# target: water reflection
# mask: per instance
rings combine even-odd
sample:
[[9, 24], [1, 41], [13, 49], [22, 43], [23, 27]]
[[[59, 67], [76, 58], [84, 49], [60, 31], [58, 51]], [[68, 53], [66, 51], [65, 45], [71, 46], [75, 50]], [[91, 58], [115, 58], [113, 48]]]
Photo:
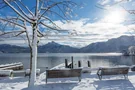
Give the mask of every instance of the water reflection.
[[[128, 56], [114, 55], [95, 54], [90, 54], [80, 53], [82, 54], [74, 53], [69, 54], [65, 53], [67, 54], [63, 53], [65, 54], [60, 53], [54, 54], [55, 53], [51, 54], [47, 54], [43, 53], [42, 54], [38, 54], [38, 56], [37, 67], [41, 69], [41, 71], [45, 71], [46, 68], [51, 68], [55, 66], [65, 62], [65, 58], [66, 59], [70, 62], [71, 62], [71, 58], [73, 55], [74, 63], [75, 67], [78, 67], [78, 61], [81, 61], [83, 66], [88, 66], [87, 62], [90, 61], [91, 65], [92, 68], [96, 68], [102, 66], [108, 66], [110, 67], [120, 65], [129, 65], [127, 66], [134, 65], [135, 63], [135, 56]], [[21, 54], [0, 54], [0, 64], [5, 64], [9, 63], [22, 62], [24, 64], [24, 68], [29, 68], [29, 64], [30, 62], [29, 58], [30, 58], [29, 54], [23, 53]]]
[[132, 59], [133, 64], [135, 64], [135, 56], [133, 54]]

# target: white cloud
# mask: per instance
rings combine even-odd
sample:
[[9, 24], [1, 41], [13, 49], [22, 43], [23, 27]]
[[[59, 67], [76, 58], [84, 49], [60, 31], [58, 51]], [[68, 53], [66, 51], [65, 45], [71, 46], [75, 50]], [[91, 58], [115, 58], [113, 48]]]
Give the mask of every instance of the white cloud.
[[109, 8], [107, 6], [111, 7], [110, 6], [112, 7], [113, 5], [116, 6], [120, 4], [132, 2], [134, 0], [100, 0], [98, 2], [100, 5], [104, 5], [104, 7]]
[[[89, 19], [82, 19], [78, 20], [71, 20], [71, 22], [69, 23], [65, 21], [55, 21], [55, 23], [59, 26], [61, 26], [61, 28], [66, 29], [72, 30], [76, 30], [76, 31], [78, 35], [76, 36], [72, 36], [66, 37], [68, 36], [60, 37], [56, 37], [55, 35], [50, 37], [49, 36], [47, 40], [43, 40], [41, 41], [42, 43], [52, 41], [52, 40], [62, 44], [74, 46], [81, 47], [89, 44], [94, 42], [107, 41], [107, 40], [112, 38], [116, 38], [122, 35], [131, 35], [132, 32], [133, 34], [133, 30], [131, 31], [129, 31], [130, 28], [134, 28], [135, 26], [131, 25], [126, 26], [122, 24], [118, 23], [106, 23], [101, 21], [101, 20], [97, 22], [93, 23], [88, 23]], [[68, 43], [69, 42], [71, 43]]]
[[132, 6], [135, 6], [135, 2], [132, 2]]
[[102, 5], [108, 4], [111, 0], [99, 0], [99, 2], [98, 3]]
[[118, 8], [116, 9], [111, 9], [111, 11], [107, 12], [102, 20], [102, 22], [111, 23], [112, 23], [116, 24], [117, 22], [117, 24], [122, 23], [124, 22], [126, 18], [125, 18], [127, 15], [128, 14], [127, 11], [123, 10], [125, 9]]
[[[97, 21], [98, 22], [91, 23], [90, 24], [89, 19], [85, 18], [78, 20], [71, 20], [70, 23], [65, 21], [59, 21], [61, 20], [55, 21], [54, 21], [57, 25], [64, 29], [75, 30], [78, 35], [77, 36], [75, 35], [71, 36], [73, 35], [68, 36], [62, 35], [64, 36], [57, 36], [54, 32], [54, 34], [45, 38], [42, 38], [40, 42], [41, 42], [40, 45], [43, 44], [41, 45], [48, 43], [46, 42], [54, 41], [59, 43], [62, 44], [73, 46], [82, 47], [94, 42], [96, 42], [107, 41], [107, 40], [112, 38], [116, 38], [122, 35], [131, 35], [131, 33], [135, 33], [134, 30], [130, 30], [133, 28], [135, 28], [135, 26], [133, 25], [128, 25], [126, 26], [120, 23], [106, 23], [101, 20]], [[1, 43], [20, 45], [27, 45], [26, 42], [27, 41], [22, 41], [21, 39], [17, 40], [12, 39], [8, 40], [2, 41], [0, 43], [3, 44]], [[31, 31], [31, 27], [27, 27], [30, 29]]]
[[[113, 0], [116, 2], [120, 2], [121, 0]], [[126, 1], [131, 2], [132, 0], [122, 0], [124, 1]]]

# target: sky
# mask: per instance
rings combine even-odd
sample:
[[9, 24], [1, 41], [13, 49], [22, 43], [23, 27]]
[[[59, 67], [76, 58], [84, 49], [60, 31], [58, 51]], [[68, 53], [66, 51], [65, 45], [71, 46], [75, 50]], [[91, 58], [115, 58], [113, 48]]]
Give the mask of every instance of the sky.
[[[49, 42], [54, 41], [61, 44], [68, 45], [75, 47], [83, 47], [92, 43], [99, 42], [107, 41], [108, 39], [115, 38], [119, 37], [123, 35], [134, 35], [135, 32], [134, 29], [135, 28], [134, 23], [135, 18], [133, 12], [128, 12], [128, 10], [135, 10], [134, 5], [135, 7], [135, 1], [133, 0], [124, 0], [121, 2], [122, 0], [72, 0], [78, 4], [79, 5], [71, 10], [74, 12], [72, 16], [70, 17], [70, 21], [68, 22], [65, 20], [61, 19], [61, 18], [54, 15], [51, 16], [51, 18], [56, 25], [63, 29], [68, 30], [69, 30], [71, 35], [65, 36], [64, 35], [64, 33], [60, 33], [63, 35], [62, 37], [56, 35], [56, 33], [52, 32], [50, 32], [48, 36], [45, 38], [41, 38], [40, 45], [43, 45]], [[0, 44], [9, 44], [25, 46], [26, 45], [26, 41], [21, 38], [11, 38], [9, 39], [2, 39], [0, 40]], [[2, 18], [4, 14], [10, 16], [14, 16], [14, 13], [12, 13], [12, 10], [8, 8], [4, 9], [1, 9], [0, 15]], [[34, 1], [29, 3], [27, 2], [29, 1], [25, 0], [23, 1], [26, 6], [31, 7], [35, 4], [34, 0], [31, 1]], [[28, 25], [27, 27], [30, 29], [32, 28]], [[41, 25], [42, 29], [44, 29], [43, 25], [42, 27]], [[46, 28], [45, 31], [47, 31]]]

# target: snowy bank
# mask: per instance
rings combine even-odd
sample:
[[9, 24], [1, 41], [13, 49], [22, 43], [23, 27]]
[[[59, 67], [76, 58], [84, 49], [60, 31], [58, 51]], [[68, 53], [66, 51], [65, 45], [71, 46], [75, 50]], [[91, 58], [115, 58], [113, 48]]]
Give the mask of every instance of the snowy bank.
[[[0, 81], [0, 90], [135, 90], [135, 72], [131, 72], [130, 70], [129, 74], [128, 79], [124, 79], [123, 75], [116, 75], [108, 76], [104, 76], [102, 80], [99, 80], [98, 77], [95, 72], [92, 71], [92, 73], [82, 73], [82, 77], [81, 82], [78, 82], [78, 80], [75, 76], [75, 78], [57, 78], [49, 79], [47, 85], [45, 82], [46, 76], [46, 72], [42, 73], [41, 75], [37, 77], [37, 80], [34, 87], [32, 88], [27, 88], [28, 82], [28, 77], [21, 77], [5, 78], [1, 78]], [[54, 68], [63, 68], [58, 66]]]

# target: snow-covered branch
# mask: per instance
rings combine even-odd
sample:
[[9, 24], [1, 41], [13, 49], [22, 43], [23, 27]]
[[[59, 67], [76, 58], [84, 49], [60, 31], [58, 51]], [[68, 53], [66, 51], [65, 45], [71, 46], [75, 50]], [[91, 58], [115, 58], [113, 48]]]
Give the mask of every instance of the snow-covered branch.
[[[67, 19], [66, 18], [55, 11], [51, 10], [48, 10], [48, 12], [50, 12], [54, 14], [67, 21]], [[44, 8], [40, 9], [43, 10], [47, 10]], [[40, 14], [40, 16], [41, 16], [41, 15]], [[42, 17], [43, 17], [43, 16], [42, 15]]]
[[31, 20], [31, 19], [22, 9], [15, 1], [14, 2], [19, 9], [24, 16], [25, 14], [25, 17]]
[[34, 17], [34, 15], [30, 9], [26, 6], [19, 0], [19, 1], [26, 10]]
[[48, 21], [52, 23], [50, 24], [52, 24], [58, 28], [60, 29], [60, 27], [55, 24], [51, 19], [45, 16], [41, 17], [45, 19], [42, 19], [42, 21], [44, 21], [48, 20]]
[[14, 37], [18, 36], [26, 31], [22, 30], [20, 31], [14, 31], [2, 32], [1, 31], [0, 36], [6, 35], [15, 34], [11, 36]]
[[1, 21], [8, 22], [10, 23], [18, 26], [25, 29], [26, 28], [22, 25], [16, 22], [14, 22], [10, 20], [2, 18], [0, 18]]
[[50, 6], [45, 8], [40, 8], [44, 10], [46, 10], [40, 15], [39, 19], [50, 9], [55, 6], [59, 4], [62, 4], [64, 2], [58, 2], [56, 3], [55, 3], [51, 5]]
[[10, 8], [14, 10], [14, 12], [15, 12], [21, 17], [25, 20], [31, 23], [32, 23], [32, 21], [28, 19], [22, 14], [13, 6], [6, 0], [4, 0], [4, 1]]
[[59, 30], [59, 29], [55, 27], [55, 28], [51, 26], [47, 25], [42, 22], [39, 23], [46, 27], [53, 30]]
[[14, 20], [18, 21], [19, 20], [23, 22], [25, 21], [21, 18], [17, 17], [7, 17], [9, 18], [5, 18], [9, 20]]
[[43, 37], [45, 35], [40, 31], [38, 29], [37, 33], [38, 31], [38, 37]]

